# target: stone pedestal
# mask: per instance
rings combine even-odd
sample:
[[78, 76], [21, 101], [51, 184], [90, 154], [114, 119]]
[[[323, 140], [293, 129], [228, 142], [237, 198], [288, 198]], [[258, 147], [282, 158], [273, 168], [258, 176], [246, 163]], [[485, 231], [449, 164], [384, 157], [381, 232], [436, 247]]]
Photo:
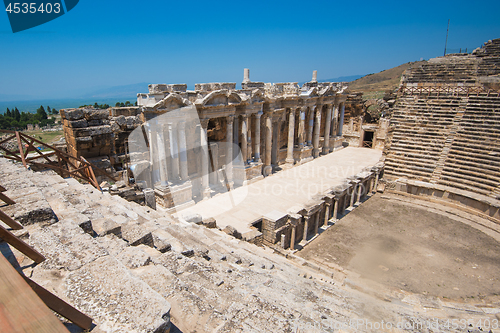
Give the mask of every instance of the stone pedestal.
[[294, 158], [297, 165], [299, 165], [307, 162], [313, 159], [312, 153], [313, 149], [313, 148], [309, 146], [305, 146], [301, 148], [296, 148], [294, 151]]
[[263, 164], [262, 162], [252, 162], [247, 165], [234, 165], [233, 168], [234, 186], [237, 187], [250, 184], [254, 182], [263, 178], [262, 172]]
[[343, 141], [343, 137], [341, 136], [335, 136], [330, 139], [330, 151], [336, 151], [343, 148], [343, 144], [342, 146]]
[[156, 199], [156, 203], [161, 206], [167, 208], [167, 212], [171, 213], [191, 206], [195, 204], [194, 200], [192, 198], [192, 185], [190, 181], [188, 181], [182, 184], [170, 186], [159, 186], [154, 189]]

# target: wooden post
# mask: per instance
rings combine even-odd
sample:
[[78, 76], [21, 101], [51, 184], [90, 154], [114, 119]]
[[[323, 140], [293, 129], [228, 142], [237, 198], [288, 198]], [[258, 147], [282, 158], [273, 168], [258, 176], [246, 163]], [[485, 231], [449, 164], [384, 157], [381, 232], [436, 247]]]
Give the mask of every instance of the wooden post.
[[45, 257], [26, 243], [18, 238], [2, 226], [0, 224], [0, 238], [1, 238], [8, 243], [27, 256], [37, 263], [42, 263], [45, 259]]
[[19, 153], [21, 157], [22, 162], [25, 168], [27, 168], [26, 160], [25, 159], [24, 150], [23, 148], [21, 139], [20, 134], [19, 132], [16, 132], [16, 136], [18, 144], [19, 149]]
[[67, 303], [37, 284], [26, 276], [22, 276], [25, 280], [42, 301], [51, 309], [80, 327], [85, 330], [90, 329], [92, 325], [92, 318], [89, 317], [76, 309]]
[[23, 229], [23, 226], [11, 218], [2, 211], [0, 209], [0, 220], [4, 222], [10, 227], [15, 230], [19, 230]]
[[16, 203], [11, 199], [1, 192], [0, 193], [0, 200], [4, 201], [7, 205], [11, 205]]

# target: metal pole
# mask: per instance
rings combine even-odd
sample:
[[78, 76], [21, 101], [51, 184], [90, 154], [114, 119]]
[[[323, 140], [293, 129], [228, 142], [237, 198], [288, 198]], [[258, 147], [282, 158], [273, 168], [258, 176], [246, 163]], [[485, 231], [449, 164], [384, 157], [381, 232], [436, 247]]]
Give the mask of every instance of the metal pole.
[[447, 46], [447, 42], [449, 30], [450, 18], [448, 21], [448, 24], [446, 36], [445, 46], [444, 53], [444, 57], [446, 54]]

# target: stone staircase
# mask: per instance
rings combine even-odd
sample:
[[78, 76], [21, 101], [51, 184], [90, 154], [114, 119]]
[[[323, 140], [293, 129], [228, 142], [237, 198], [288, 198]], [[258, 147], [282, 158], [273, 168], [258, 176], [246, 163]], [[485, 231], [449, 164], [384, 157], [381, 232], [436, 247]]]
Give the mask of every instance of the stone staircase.
[[[416, 310], [423, 305], [412, 301], [401, 306], [404, 295], [381, 290], [379, 286], [362, 288], [356, 276], [341, 269], [332, 272], [302, 260], [290, 260], [268, 248], [259, 247], [232, 237], [218, 230], [178, 221], [163, 211], [156, 211], [98, 191], [89, 185], [83, 185], [72, 179], [64, 179], [51, 172], [34, 172], [0, 158], [0, 183], [9, 190], [5, 193], [18, 203], [0, 208], [10, 215], [18, 216], [25, 226], [20, 235], [48, 259], [37, 266], [13, 249], [18, 268], [35, 281], [91, 317], [96, 325], [91, 332], [168, 332], [172, 326], [172, 332], [280, 332], [305, 331], [312, 327], [343, 327], [344, 332], [368, 332], [369, 328], [342, 326], [359, 320], [426, 321], [432, 318]], [[66, 323], [71, 332], [82, 331]]]
[[453, 187], [493, 197], [499, 198], [500, 170], [500, 96], [493, 94], [481, 94], [473, 96], [451, 96], [447, 95], [413, 96], [402, 97], [398, 102], [391, 121], [392, 129], [392, 137], [387, 150], [385, 174], [390, 180], [401, 177]]
[[[349, 294], [335, 287], [332, 279], [324, 276], [313, 279], [314, 270], [298, 266], [271, 251], [234, 238], [218, 230], [176, 221], [163, 211], [156, 211], [99, 191], [89, 185], [83, 185], [74, 179], [64, 179], [51, 172], [33, 172], [0, 158], [0, 182], [9, 190], [5, 193], [16, 201], [16, 205], [1, 207], [7, 214], [16, 216], [16, 211], [22, 207], [27, 212], [32, 208], [24, 206], [36, 200], [35, 211], [40, 206], [53, 212], [50, 218], [39, 219], [33, 224], [28, 219], [22, 220], [26, 228], [22, 236], [48, 259], [38, 266], [32, 266], [30, 260], [16, 252], [17, 259], [26, 275], [94, 319], [96, 332], [167, 332], [170, 327], [170, 317], [184, 332], [195, 331], [237, 332], [288, 331], [296, 321], [321, 321], [325, 313], [333, 320], [359, 317], [352, 308], [363, 304], [349, 301]], [[304, 308], [302, 296], [308, 296], [315, 305], [310, 308]]]
[[446, 159], [441, 178], [437, 183], [479, 193], [484, 195], [497, 196], [496, 192], [500, 183], [500, 96], [469, 96], [465, 111], [455, 138]]
[[461, 101], [460, 105], [453, 120], [450, 131], [445, 141], [442, 152], [441, 152], [440, 156], [430, 180], [431, 183], [436, 183], [440, 179], [446, 164], [446, 160], [447, 158], [453, 143], [461, 121], [465, 112], [466, 104], [464, 101]]
[[459, 106], [459, 100], [449, 97], [431, 96], [424, 98], [417, 96], [408, 96], [400, 99], [395, 108], [391, 122], [393, 129], [392, 136], [385, 163], [385, 175], [394, 178], [404, 176], [424, 181], [430, 181], [439, 162], [449, 134], [452, 129], [455, 113], [454, 109]]

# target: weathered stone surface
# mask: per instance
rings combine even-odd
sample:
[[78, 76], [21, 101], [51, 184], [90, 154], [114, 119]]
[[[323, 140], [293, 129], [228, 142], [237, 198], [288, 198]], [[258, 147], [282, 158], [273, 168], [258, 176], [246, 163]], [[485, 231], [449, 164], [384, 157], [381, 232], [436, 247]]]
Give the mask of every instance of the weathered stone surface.
[[139, 248], [135, 247], [127, 247], [120, 253], [115, 257], [120, 261], [127, 267], [132, 269], [144, 266], [150, 264], [151, 260], [150, 256], [145, 252]]
[[35, 199], [39, 196], [33, 196], [34, 201], [30, 200], [16, 199], [16, 204], [5, 207], [2, 208], [2, 211], [8, 215], [10, 215], [15, 220], [25, 226], [35, 224], [45, 225], [49, 225], [57, 222], [57, 217], [52, 209], [44, 199]]
[[153, 237], [150, 230], [141, 225], [134, 223], [130, 222], [122, 225], [122, 237], [130, 243], [130, 245], [135, 246], [140, 244], [144, 244], [152, 247], [154, 246]]
[[84, 118], [84, 110], [82, 109], [66, 109], [61, 111], [61, 113], [67, 120], [72, 121]]
[[109, 111], [108, 110], [94, 109], [84, 109], [84, 115], [87, 120], [99, 120], [108, 119], [109, 115]]
[[120, 237], [121, 235], [121, 225], [120, 225], [111, 219], [107, 218], [97, 218], [99, 219], [94, 219], [92, 222], [93, 229], [95, 233], [99, 236], [103, 236], [109, 234], [115, 234], [115, 235]]
[[150, 332], [161, 333], [168, 332], [170, 328], [170, 304], [149, 286], [138, 278], [133, 275], [116, 259], [106, 256], [95, 261], [68, 275], [66, 282], [66, 297], [79, 309], [90, 316], [99, 324], [97, 328], [103, 332]]
[[206, 218], [208, 219], [203, 219], [202, 223], [201, 223], [204, 227], [212, 229], [213, 228], [217, 228], [216, 222], [215, 218]]
[[88, 126], [89, 125], [86, 119], [79, 119], [81, 120], [68, 121], [68, 123], [69, 127], [76, 128], [84, 128]]
[[104, 126], [89, 127], [88, 129], [91, 137], [92, 136], [93, 136], [105, 134], [110, 134], [112, 133], [111, 126], [107, 125], [102, 125]]
[[176, 239], [170, 234], [164, 230], [159, 229], [152, 232], [155, 247], [161, 252], [165, 252], [171, 249], [176, 252], [180, 253], [186, 250], [189, 250], [183, 243]]
[[130, 245], [124, 240], [113, 234], [109, 234], [102, 237], [97, 237], [96, 240], [100, 246], [108, 252], [111, 256], [116, 256], [126, 248]]
[[236, 238], [241, 239], [241, 235], [233, 226], [229, 225], [228, 225], [222, 230], [229, 235], [230, 235]]
[[199, 214], [191, 214], [187, 215], [184, 215], [183, 217], [186, 222], [193, 223], [197, 223], [197, 224], [202, 222], [202, 216]]
[[127, 124], [127, 121], [125, 116], [121, 115], [119, 116], [114, 118], [115, 123], [121, 128], [123, 129], [126, 128]]

